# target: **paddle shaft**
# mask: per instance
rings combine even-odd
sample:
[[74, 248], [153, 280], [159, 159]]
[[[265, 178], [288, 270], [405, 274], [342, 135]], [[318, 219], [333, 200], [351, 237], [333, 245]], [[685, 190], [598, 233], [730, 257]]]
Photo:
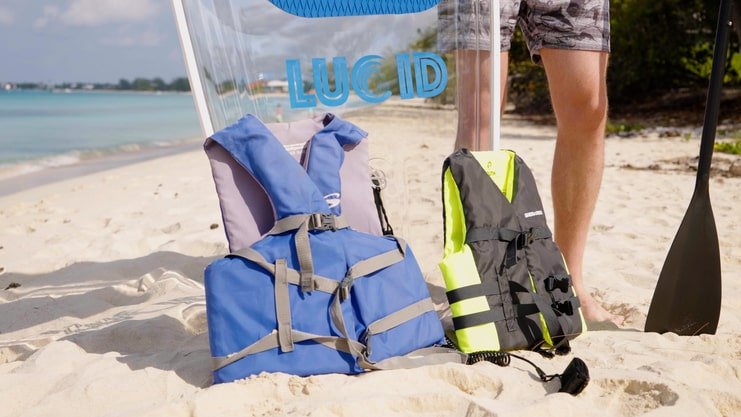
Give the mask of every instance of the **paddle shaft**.
[[722, 87], [729, 45], [729, 36], [732, 24], [731, 19], [731, 13], [733, 5], [733, 0], [721, 0], [714, 50], [711, 76], [708, 91], [701, 142], [700, 155], [695, 189], [708, 185], [710, 170], [719, 115], [721, 89]]

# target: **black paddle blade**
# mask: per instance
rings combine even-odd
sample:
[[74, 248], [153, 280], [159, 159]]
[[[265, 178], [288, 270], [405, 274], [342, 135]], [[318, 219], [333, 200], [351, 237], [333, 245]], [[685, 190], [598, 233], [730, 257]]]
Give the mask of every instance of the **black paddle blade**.
[[721, 305], [721, 275], [719, 246], [716, 228], [707, 186], [706, 182], [704, 187], [696, 189], [684, 218], [670, 249], [660, 275], [649, 310], [645, 328], [645, 332], [672, 332], [682, 335], [714, 334], [717, 328]]

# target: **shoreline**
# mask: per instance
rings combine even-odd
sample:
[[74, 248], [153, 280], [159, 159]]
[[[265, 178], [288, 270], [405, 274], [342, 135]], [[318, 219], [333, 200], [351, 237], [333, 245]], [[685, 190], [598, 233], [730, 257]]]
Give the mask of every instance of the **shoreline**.
[[[95, 155], [90, 157], [82, 157], [71, 163], [56, 165], [44, 165], [43, 161], [48, 161], [54, 158], [65, 158], [68, 154], [56, 155], [4, 165], [0, 165], [0, 198], [41, 186], [57, 182], [113, 169], [142, 162], [200, 149], [202, 144], [201, 140], [197, 138], [168, 142], [164, 144], [133, 145], [139, 148], [135, 150], [128, 150], [124, 147], [109, 149], [82, 151], [83, 154]], [[31, 170], [23, 172], [24, 166]], [[21, 171], [14, 175], [13, 170]]]

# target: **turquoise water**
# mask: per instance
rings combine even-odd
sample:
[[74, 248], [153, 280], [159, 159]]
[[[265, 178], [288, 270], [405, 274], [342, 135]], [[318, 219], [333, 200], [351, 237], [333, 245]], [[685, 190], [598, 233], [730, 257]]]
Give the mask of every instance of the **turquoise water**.
[[160, 146], [201, 137], [200, 129], [191, 95], [182, 94], [150, 94], [115, 92], [71, 92], [25, 91], [0, 91], [0, 166], [41, 161], [47, 166], [73, 163], [77, 160], [102, 154], [135, 150], [143, 147]]

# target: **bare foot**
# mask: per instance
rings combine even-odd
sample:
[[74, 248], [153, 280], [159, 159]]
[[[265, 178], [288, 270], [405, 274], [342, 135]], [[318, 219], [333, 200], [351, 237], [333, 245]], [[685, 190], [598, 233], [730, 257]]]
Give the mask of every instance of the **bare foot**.
[[581, 306], [582, 312], [586, 321], [599, 323], [610, 322], [618, 326], [622, 325], [625, 319], [625, 318], [611, 313], [608, 311], [601, 305], [588, 293], [584, 294], [579, 294], [578, 296]]

